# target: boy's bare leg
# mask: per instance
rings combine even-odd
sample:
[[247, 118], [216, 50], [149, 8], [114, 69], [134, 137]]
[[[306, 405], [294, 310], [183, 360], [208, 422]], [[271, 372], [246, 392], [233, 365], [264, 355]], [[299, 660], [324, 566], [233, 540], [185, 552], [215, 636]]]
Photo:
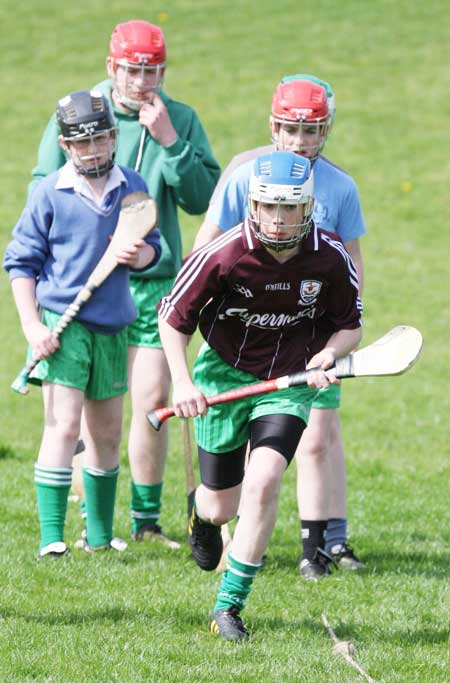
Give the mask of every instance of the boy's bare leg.
[[312, 408], [307, 427], [303, 433], [295, 455], [297, 466], [297, 496], [300, 518], [306, 520], [327, 520], [329, 515], [329, 492], [331, 488], [329, 461], [328, 457], [331, 432], [335, 410], [329, 409], [320, 409]]
[[242, 494], [239, 509], [239, 518], [233, 538], [231, 551], [234, 557], [242, 561], [253, 564], [260, 563], [272, 533], [276, 518], [280, 490], [282, 478], [287, 466], [287, 461], [282, 455], [270, 448], [260, 447], [251, 452], [242, 488]]
[[170, 385], [170, 372], [162, 349], [143, 347], [129, 347], [129, 388], [132, 410], [132, 415], [128, 440], [128, 450], [132, 477], [134, 482], [146, 484], [154, 484], [162, 482], [167, 456], [167, 426], [165, 425], [158, 432], [152, 429], [145, 416], [147, 412], [163, 405], [167, 405]]
[[329, 442], [329, 451], [330, 457], [328, 458], [329, 480], [329, 519], [338, 518], [346, 518], [346, 475], [345, 456], [341, 433], [339, 415], [335, 410], [335, 415], [330, 427]]
[[170, 386], [170, 374], [164, 352], [157, 348], [130, 346], [129, 351], [129, 387], [132, 410], [130, 429], [128, 439], [128, 451], [132, 480], [131, 504], [132, 526], [132, 535], [135, 540], [159, 540], [172, 549], [180, 548], [179, 543], [166, 537], [157, 523], [160, 516], [163, 478], [168, 448], [168, 432], [166, 424], [158, 432], [152, 429], [145, 416], [148, 411], [167, 404]]
[[44, 431], [39, 452], [38, 461], [39, 465], [48, 465], [54, 467], [70, 467], [80, 431], [80, 419], [84, 397], [84, 394], [80, 390], [56, 384], [44, 382], [42, 386], [42, 392], [44, 404]]
[[[347, 543], [346, 536], [346, 483], [345, 458], [340, 429], [339, 412], [335, 409], [326, 409], [312, 408], [307, 428], [304, 432], [296, 453], [297, 469], [297, 494], [299, 511], [302, 524], [303, 552], [300, 571], [304, 578], [320, 578], [330, 572], [323, 555], [317, 554], [317, 548], [324, 548], [341, 567], [356, 569], [364, 567]], [[341, 552], [331, 552], [340, 548]]]

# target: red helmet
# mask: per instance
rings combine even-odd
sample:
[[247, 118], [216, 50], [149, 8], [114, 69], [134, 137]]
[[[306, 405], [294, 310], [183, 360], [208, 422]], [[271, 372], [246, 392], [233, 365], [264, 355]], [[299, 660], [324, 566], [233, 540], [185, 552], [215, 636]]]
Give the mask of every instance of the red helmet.
[[327, 122], [329, 113], [327, 98], [327, 94], [325, 88], [308, 80], [297, 80], [279, 84], [275, 90], [272, 102], [272, 116], [274, 120], [281, 123], [286, 121], [297, 122]]
[[112, 34], [110, 44], [110, 56], [115, 60], [122, 60], [130, 63], [154, 65], [163, 64], [166, 59], [166, 47], [164, 35], [161, 29], [157, 26], [142, 20], [132, 20], [117, 25]]
[[331, 127], [332, 119], [329, 114], [329, 109], [326, 89], [321, 85], [308, 80], [299, 79], [280, 83], [275, 90], [272, 102], [271, 121], [272, 139], [276, 149], [291, 151], [306, 157], [313, 162], [319, 155], [325, 143]]

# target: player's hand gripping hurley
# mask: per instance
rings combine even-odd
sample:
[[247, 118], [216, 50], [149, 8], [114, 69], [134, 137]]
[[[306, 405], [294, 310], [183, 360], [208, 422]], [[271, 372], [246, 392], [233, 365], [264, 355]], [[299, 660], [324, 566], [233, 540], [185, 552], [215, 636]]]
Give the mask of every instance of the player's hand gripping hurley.
[[[423, 343], [422, 335], [416, 328], [408, 326], [397, 326], [372, 344], [349, 355], [336, 360], [335, 365], [325, 372], [329, 377], [344, 378], [366, 376], [379, 376], [398, 375], [407, 371], [417, 360], [421, 351]], [[308, 375], [318, 368], [316, 368], [270, 380], [265, 381], [229, 390], [206, 398], [207, 406], [238, 400], [249, 396], [267, 393], [290, 387], [306, 384]], [[173, 407], [165, 407], [148, 413], [147, 418], [154, 429], [159, 430], [164, 421], [175, 414]]]
[[[66, 309], [53, 330], [53, 334], [58, 338], [69, 324], [76, 316], [80, 309], [113, 271], [119, 265], [116, 256], [119, 250], [126, 248], [135, 240], [144, 238], [155, 227], [157, 220], [157, 210], [155, 202], [145, 192], [135, 192], [127, 195], [122, 201], [118, 222], [110, 243], [104, 254], [90, 276], [87, 283], [82, 287], [75, 299]], [[29, 376], [41, 359], [32, 358], [21, 371], [10, 387], [15, 391], [22, 394], [28, 394], [27, 383]]]

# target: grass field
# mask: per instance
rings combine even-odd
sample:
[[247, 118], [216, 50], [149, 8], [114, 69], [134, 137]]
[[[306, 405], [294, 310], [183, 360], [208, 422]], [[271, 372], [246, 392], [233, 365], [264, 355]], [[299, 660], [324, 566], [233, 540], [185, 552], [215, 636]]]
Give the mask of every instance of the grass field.
[[[102, 79], [109, 35], [116, 22], [141, 16], [164, 26], [169, 50], [168, 93], [197, 108], [221, 165], [235, 153], [269, 141], [268, 118], [272, 90], [282, 75], [304, 70], [331, 81], [337, 100], [337, 119], [325, 153], [353, 175], [359, 186], [369, 231], [362, 244], [365, 262], [365, 345], [400, 322], [417, 326], [426, 338], [423, 356], [411, 373], [399, 378], [346, 382], [341, 414], [348, 461], [348, 512], [351, 540], [369, 568], [357, 576], [340, 572], [318, 585], [306, 585], [298, 579], [299, 527], [296, 510], [294, 467], [288, 471], [267, 565], [256, 581], [244, 615], [254, 638], [241, 648], [210, 638], [205, 627], [217, 586], [217, 576], [201, 573], [189, 558], [185, 542], [178, 554], [158, 547], [131, 546], [124, 555], [78, 556], [53, 564], [35, 562], [38, 534], [32, 472], [42, 430], [41, 401], [37, 388], [25, 399], [13, 394], [8, 387], [24, 360], [25, 346], [5, 274], [0, 281], [1, 342], [0, 511], [0, 681], [7, 683], [212, 682], [355, 683], [363, 678], [332, 654], [331, 642], [319, 619], [324, 610], [340, 638], [353, 640], [360, 662], [378, 683], [448, 683], [450, 679], [450, 603], [448, 393], [449, 344], [448, 235], [450, 170], [448, 149], [449, 85], [448, 4], [441, 0], [424, 3], [388, 0], [259, 1], [169, 0], [160, 4], [95, 0], [67, 4], [50, 0], [33, 3], [0, 1], [2, 33], [2, 141], [0, 233], [2, 252], [23, 206], [40, 135], [57, 99], [71, 90], [90, 86]], [[186, 516], [180, 423], [173, 419], [162, 522], [167, 532], [183, 541]], [[128, 493], [130, 477], [124, 447], [115, 532], [128, 537]], [[80, 528], [76, 504], [69, 507], [67, 541], [72, 545]], [[201, 219], [182, 216], [187, 254]]]

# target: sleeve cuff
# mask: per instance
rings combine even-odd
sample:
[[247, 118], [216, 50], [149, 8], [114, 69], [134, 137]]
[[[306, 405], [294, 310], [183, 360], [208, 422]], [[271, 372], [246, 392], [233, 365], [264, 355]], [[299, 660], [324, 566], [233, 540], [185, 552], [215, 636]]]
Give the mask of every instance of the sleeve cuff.
[[172, 157], [178, 156], [184, 151], [185, 143], [178, 137], [172, 145], [163, 148], [166, 156], [171, 158]]

